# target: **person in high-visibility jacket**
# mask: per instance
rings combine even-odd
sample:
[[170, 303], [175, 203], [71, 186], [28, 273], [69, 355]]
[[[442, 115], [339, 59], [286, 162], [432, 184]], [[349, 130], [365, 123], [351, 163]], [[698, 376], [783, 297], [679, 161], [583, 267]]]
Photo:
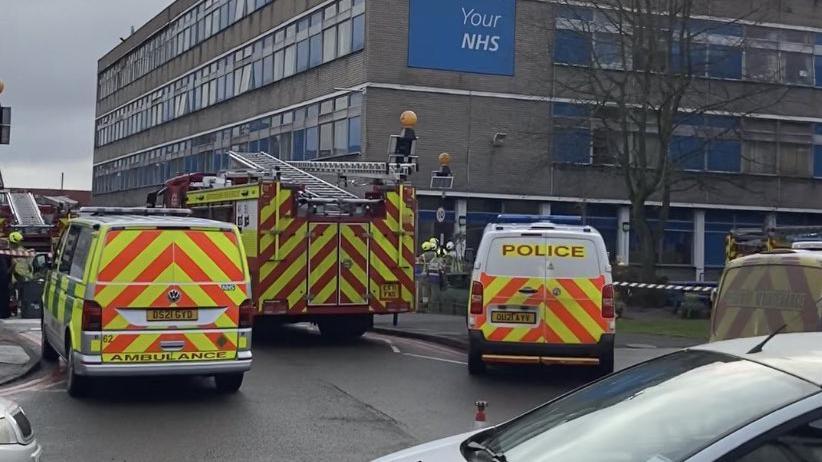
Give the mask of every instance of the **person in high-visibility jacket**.
[[[13, 283], [16, 285], [29, 280], [33, 278], [33, 271], [32, 267], [33, 261], [33, 257], [26, 255], [12, 256], [12, 273]], [[26, 250], [23, 246], [23, 236], [20, 232], [14, 231], [9, 236], [10, 249], [14, 251], [26, 252]]]

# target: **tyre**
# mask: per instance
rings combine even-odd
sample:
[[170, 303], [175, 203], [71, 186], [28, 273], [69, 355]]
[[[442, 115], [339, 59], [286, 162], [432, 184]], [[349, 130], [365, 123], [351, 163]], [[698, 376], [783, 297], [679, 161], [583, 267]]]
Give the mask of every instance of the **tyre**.
[[333, 340], [352, 340], [363, 336], [373, 324], [373, 317], [369, 315], [365, 316], [335, 317], [319, 321], [318, 326], [320, 331], [323, 336]]
[[600, 362], [598, 366], [599, 373], [603, 376], [610, 374], [614, 371], [614, 349], [610, 348], [604, 353], [599, 357]]
[[48, 362], [53, 362], [57, 360], [60, 354], [53, 348], [49, 342], [46, 331], [44, 323], [41, 318], [41, 358]]
[[88, 378], [84, 376], [77, 374], [73, 351], [70, 340], [68, 340], [66, 346], [66, 353], [67, 369], [66, 374], [67, 390], [70, 396], [77, 398], [85, 396], [88, 390]]
[[236, 373], [232, 374], [224, 374], [216, 375], [214, 378], [217, 391], [222, 394], [232, 394], [237, 392], [240, 388], [243, 382], [244, 374], [242, 373]]
[[478, 351], [473, 348], [469, 348], [468, 359], [468, 370], [470, 375], [482, 375], [486, 373], [487, 369], [486, 365], [482, 359], [482, 353]]

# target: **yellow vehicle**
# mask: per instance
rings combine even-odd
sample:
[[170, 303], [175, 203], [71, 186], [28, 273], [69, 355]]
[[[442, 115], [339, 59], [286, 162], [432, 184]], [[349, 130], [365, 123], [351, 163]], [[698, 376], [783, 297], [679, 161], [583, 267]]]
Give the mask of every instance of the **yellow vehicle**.
[[822, 226], [778, 226], [777, 227], [755, 228], [740, 228], [731, 230], [726, 236], [725, 241], [726, 262], [748, 255], [778, 249], [788, 249], [799, 246], [803, 243], [822, 241]]
[[724, 271], [714, 299], [711, 324], [711, 341], [767, 335], [777, 331], [788, 332], [822, 331], [822, 251], [795, 249], [781, 249], [738, 258], [728, 263]]
[[228, 223], [192, 218], [188, 210], [84, 208], [79, 217], [72, 220], [60, 240], [44, 291], [44, 311], [42, 331], [43, 358], [51, 361], [62, 355], [67, 363], [68, 392], [74, 397], [83, 394], [91, 378], [98, 376], [188, 375], [213, 375], [219, 392], [236, 392], [242, 384], [243, 374], [251, 368], [251, 324], [254, 312], [251, 302], [249, 271], [237, 227]]
[[613, 372], [615, 324], [614, 292], [608, 255], [602, 236], [592, 227], [554, 224], [551, 217], [533, 217], [533, 222], [527, 222], [528, 216], [502, 216], [496, 222], [488, 225], [478, 250], [473, 276], [468, 317], [469, 341], [468, 368], [471, 375], [484, 372], [487, 363], [566, 364], [598, 366], [604, 374]]

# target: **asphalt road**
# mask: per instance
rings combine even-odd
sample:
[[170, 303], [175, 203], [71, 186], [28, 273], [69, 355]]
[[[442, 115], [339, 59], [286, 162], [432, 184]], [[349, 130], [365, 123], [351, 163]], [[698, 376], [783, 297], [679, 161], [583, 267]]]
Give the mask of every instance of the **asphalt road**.
[[[423, 342], [370, 334], [358, 341], [344, 345], [329, 343], [309, 328], [297, 327], [257, 334], [254, 343], [254, 366], [238, 395], [218, 396], [210, 380], [201, 378], [109, 379], [97, 381], [91, 396], [78, 401], [65, 394], [61, 366], [46, 366], [33, 376], [0, 389], [0, 394], [20, 402], [31, 419], [47, 460], [74, 461], [179, 461], [230, 460], [267, 461], [364, 461], [414, 444], [473, 429], [474, 400], [487, 399], [489, 420], [498, 424], [595, 377], [585, 369], [517, 367], [497, 369], [485, 378], [468, 377], [462, 352]], [[618, 367], [664, 352], [660, 350], [619, 350], [617, 357]], [[34, 339], [38, 335], [34, 329], [28, 335]]]

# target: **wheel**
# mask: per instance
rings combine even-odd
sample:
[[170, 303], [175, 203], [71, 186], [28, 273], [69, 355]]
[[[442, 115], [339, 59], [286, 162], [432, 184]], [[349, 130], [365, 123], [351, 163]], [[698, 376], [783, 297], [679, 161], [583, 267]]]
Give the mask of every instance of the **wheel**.
[[70, 396], [77, 398], [85, 396], [88, 386], [88, 378], [77, 374], [76, 369], [71, 341], [67, 340], [66, 348], [67, 374], [66, 380], [67, 384], [67, 390]]
[[481, 352], [469, 347], [468, 360], [468, 370], [470, 375], [482, 375], [486, 373], [486, 365], [482, 359], [482, 354]]
[[47, 334], [43, 320], [41, 318], [41, 358], [48, 362], [53, 362], [57, 360], [60, 354], [50, 345]]
[[598, 368], [599, 372], [602, 376], [610, 374], [614, 371], [614, 350], [615, 349], [611, 348], [599, 357], [600, 362]]
[[318, 326], [322, 335], [333, 340], [351, 340], [363, 336], [373, 324], [373, 317], [369, 315], [365, 316], [347, 317], [332, 317], [318, 322]]
[[243, 382], [244, 374], [242, 373], [235, 373], [233, 374], [222, 374], [214, 376], [216, 386], [218, 393], [229, 394], [236, 393], [240, 388]]

